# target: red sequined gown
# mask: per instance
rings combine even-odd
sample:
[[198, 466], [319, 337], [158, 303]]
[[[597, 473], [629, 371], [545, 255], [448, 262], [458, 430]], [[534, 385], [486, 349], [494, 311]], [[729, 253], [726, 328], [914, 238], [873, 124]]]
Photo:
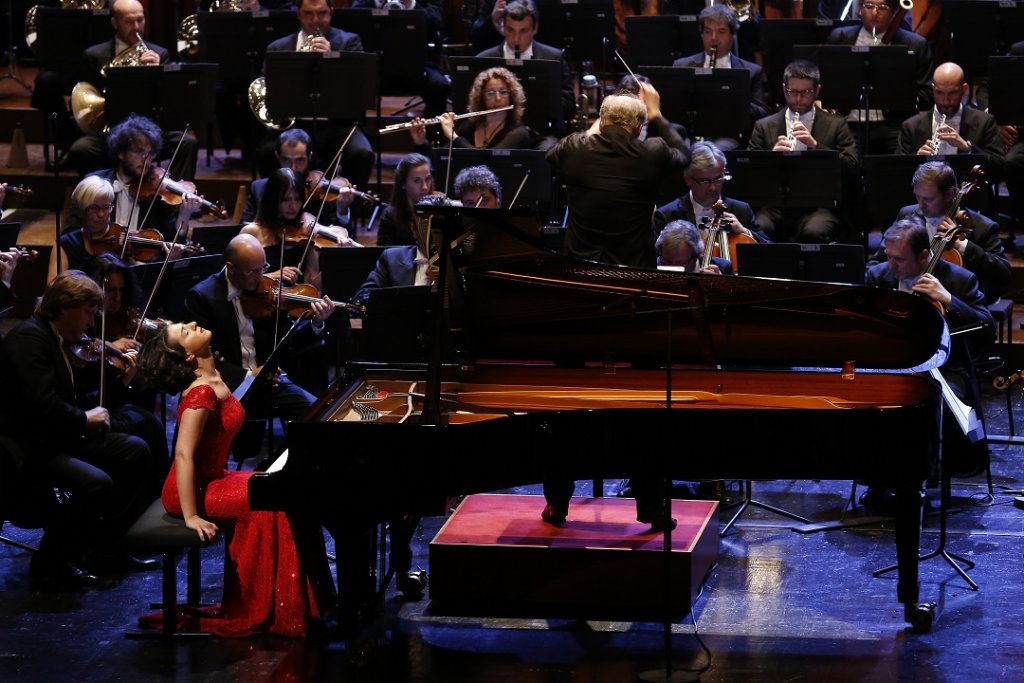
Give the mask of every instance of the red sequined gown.
[[[327, 562], [322, 533], [316, 524], [296, 524], [283, 512], [251, 511], [248, 500], [248, 481], [253, 473], [225, 470], [230, 445], [244, 418], [244, 409], [233, 395], [220, 401], [210, 385], [198, 385], [182, 396], [178, 408], [178, 422], [186, 409], [203, 408], [210, 410], [195, 456], [195, 470], [198, 489], [201, 493], [199, 516], [216, 523], [221, 531], [230, 533], [229, 554], [224, 571], [224, 591], [221, 606], [192, 613], [199, 621], [188, 625], [224, 637], [236, 637], [267, 633], [296, 637], [305, 635], [309, 620], [322, 616], [333, 604], [334, 588]], [[182, 516], [177, 489], [175, 467], [172, 467], [163, 487], [162, 500], [169, 514]]]

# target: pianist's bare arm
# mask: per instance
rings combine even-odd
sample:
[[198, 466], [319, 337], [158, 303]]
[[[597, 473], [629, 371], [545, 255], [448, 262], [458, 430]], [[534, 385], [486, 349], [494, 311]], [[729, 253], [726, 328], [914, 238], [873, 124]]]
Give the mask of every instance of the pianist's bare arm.
[[203, 518], [198, 513], [197, 492], [194, 455], [210, 411], [206, 408], [188, 408], [182, 414], [178, 426], [178, 435], [175, 447], [175, 456], [176, 484], [183, 518], [187, 527], [196, 530], [201, 540], [211, 541], [219, 531], [217, 525]]

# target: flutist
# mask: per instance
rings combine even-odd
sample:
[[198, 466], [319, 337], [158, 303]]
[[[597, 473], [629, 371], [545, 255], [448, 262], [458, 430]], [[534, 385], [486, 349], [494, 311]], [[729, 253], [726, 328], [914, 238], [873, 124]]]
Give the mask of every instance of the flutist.
[[[494, 67], [483, 71], [475, 78], [468, 97], [467, 112], [472, 113], [486, 111], [491, 112], [479, 116], [444, 114], [440, 116], [440, 125], [444, 136], [443, 145], [464, 148], [493, 149], [521, 149], [530, 147], [530, 132], [522, 122], [525, 106], [525, 95], [521, 84], [513, 73], [502, 67]], [[426, 130], [423, 120], [416, 119], [410, 133], [418, 152], [426, 153]]]

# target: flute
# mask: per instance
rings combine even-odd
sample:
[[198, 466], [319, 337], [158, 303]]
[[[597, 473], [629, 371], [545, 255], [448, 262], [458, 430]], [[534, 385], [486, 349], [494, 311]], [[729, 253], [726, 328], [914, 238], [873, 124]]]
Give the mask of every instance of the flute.
[[[383, 134], [395, 132], [411, 128], [417, 125], [431, 125], [440, 123], [442, 119], [441, 116], [423, 120], [417, 123], [412, 121], [387, 126], [379, 130], [379, 134]], [[455, 115], [454, 120], [457, 120], [510, 110], [515, 105], [507, 105], [507, 106], [486, 110]]]

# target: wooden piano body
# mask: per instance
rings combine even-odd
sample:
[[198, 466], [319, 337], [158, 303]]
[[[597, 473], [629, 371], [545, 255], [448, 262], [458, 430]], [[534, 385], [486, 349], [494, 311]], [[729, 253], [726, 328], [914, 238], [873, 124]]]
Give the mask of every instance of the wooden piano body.
[[288, 463], [280, 473], [254, 476], [249, 490], [254, 507], [311, 509], [345, 533], [397, 515], [433, 509], [444, 496], [494, 490], [541, 481], [545, 474], [579, 479], [664, 474], [677, 479], [728, 478], [873, 479], [897, 491], [896, 546], [900, 574], [896, 593], [915, 628], [930, 626], [930, 612], [918, 602], [918, 556], [923, 482], [932, 471], [938, 447], [940, 397], [926, 373], [904, 371], [940, 365], [949, 342], [944, 322], [932, 306], [915, 296], [860, 287], [640, 270], [589, 263], [546, 252], [514, 222], [468, 209], [446, 219], [444, 232], [433, 241], [443, 246], [440, 291], [447, 292], [442, 321], [462, 362], [417, 369], [373, 368], [336, 382], [304, 420], [290, 425]]

